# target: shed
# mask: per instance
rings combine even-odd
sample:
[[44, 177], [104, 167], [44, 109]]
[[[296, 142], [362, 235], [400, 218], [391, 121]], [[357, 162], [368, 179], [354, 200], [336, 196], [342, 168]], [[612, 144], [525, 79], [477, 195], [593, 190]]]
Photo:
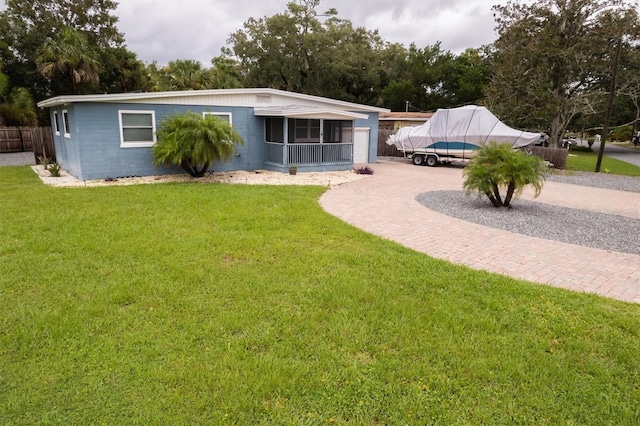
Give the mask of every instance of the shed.
[[49, 108], [54, 138], [57, 160], [71, 175], [83, 180], [179, 173], [183, 171], [176, 167], [157, 167], [152, 164], [151, 147], [157, 142], [156, 134], [163, 120], [172, 114], [190, 111], [205, 115], [214, 114], [230, 122], [245, 142], [229, 162], [211, 164], [210, 170], [221, 171], [251, 170], [265, 169], [284, 172], [291, 165], [297, 165], [299, 171], [323, 171], [348, 170], [358, 163], [375, 163], [377, 155], [377, 141], [379, 114], [390, 110], [360, 104], [266, 88], [187, 91], [58, 96], [38, 103], [39, 108]]

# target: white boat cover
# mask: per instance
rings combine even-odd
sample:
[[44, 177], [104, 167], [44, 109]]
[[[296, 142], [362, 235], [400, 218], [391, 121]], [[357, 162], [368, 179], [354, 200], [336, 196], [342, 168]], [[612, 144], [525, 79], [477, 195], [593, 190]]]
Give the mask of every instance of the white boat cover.
[[429, 121], [420, 126], [412, 127], [402, 127], [386, 141], [390, 145], [394, 145], [401, 151], [411, 151], [435, 148], [439, 149], [444, 148], [443, 143], [464, 147], [475, 149], [491, 141], [510, 144], [514, 148], [521, 148], [537, 142], [540, 138], [541, 134], [516, 130], [503, 123], [485, 107], [473, 105], [450, 109], [438, 109]]

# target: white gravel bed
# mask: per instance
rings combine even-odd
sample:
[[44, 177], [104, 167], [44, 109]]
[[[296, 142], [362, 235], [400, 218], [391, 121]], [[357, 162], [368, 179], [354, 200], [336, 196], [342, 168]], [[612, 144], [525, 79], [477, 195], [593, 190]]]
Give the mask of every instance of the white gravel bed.
[[354, 170], [327, 172], [305, 172], [294, 175], [266, 170], [248, 171], [220, 172], [207, 173], [203, 178], [193, 178], [186, 173], [154, 176], [121, 178], [106, 180], [102, 179], [82, 181], [68, 174], [65, 170], [61, 170], [61, 177], [53, 177], [40, 164], [32, 167], [45, 184], [58, 187], [81, 187], [114, 186], [148, 184], [176, 182], [185, 182], [206, 184], [213, 183], [268, 185], [311, 185], [332, 187], [366, 177], [367, 175], [357, 174]]
[[513, 201], [511, 208], [495, 208], [486, 197], [478, 199], [473, 196], [468, 196], [462, 191], [450, 191], [436, 191], [419, 194], [415, 199], [421, 204], [430, 209], [446, 215], [477, 224], [539, 238], [578, 245], [632, 254], [640, 254], [640, 220], [627, 217], [553, 205], [520, 199]]
[[547, 175], [546, 180], [556, 182], [585, 186], [632, 192], [640, 192], [640, 177], [625, 176], [602, 173], [563, 171], [555, 171]]

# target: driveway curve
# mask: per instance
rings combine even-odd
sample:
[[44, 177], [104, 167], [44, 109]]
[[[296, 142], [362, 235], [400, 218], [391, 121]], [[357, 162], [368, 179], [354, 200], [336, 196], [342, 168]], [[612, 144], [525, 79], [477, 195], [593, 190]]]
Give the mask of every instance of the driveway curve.
[[[421, 205], [416, 199], [417, 195], [429, 191], [462, 189], [462, 169], [453, 167], [418, 167], [402, 160], [386, 159], [370, 166], [375, 175], [330, 189], [320, 199], [321, 206], [329, 213], [365, 231], [393, 241], [427, 255], [480, 270], [498, 273], [521, 279], [577, 291], [592, 293], [629, 302], [640, 303], [640, 254], [636, 255], [575, 245], [527, 236], [471, 223], [436, 212]], [[640, 193], [634, 193], [573, 185], [547, 181], [537, 202], [614, 214], [640, 219]], [[533, 193], [525, 191], [521, 198], [534, 200]]]

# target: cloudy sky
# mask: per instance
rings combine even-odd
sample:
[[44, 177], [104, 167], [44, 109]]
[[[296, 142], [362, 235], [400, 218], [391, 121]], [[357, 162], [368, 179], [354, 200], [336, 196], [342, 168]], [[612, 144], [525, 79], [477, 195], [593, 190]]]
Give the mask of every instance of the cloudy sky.
[[[251, 17], [259, 18], [285, 12], [287, 0], [119, 0], [119, 6], [115, 13], [119, 18], [118, 28], [125, 36], [128, 48], [137, 54], [138, 58], [146, 62], [156, 61], [163, 65], [174, 59], [196, 59], [208, 66], [212, 57], [219, 55], [230, 33], [242, 28], [244, 23]], [[477, 47], [494, 41], [495, 35], [491, 6], [497, 3], [506, 3], [506, 0], [323, 0], [318, 10], [323, 12], [331, 8], [337, 8], [338, 17], [349, 20], [356, 26], [362, 26], [370, 30], [378, 29], [382, 38], [390, 42], [398, 42], [407, 46], [414, 41], [419, 48], [441, 41], [444, 49], [459, 53], [469, 47]]]

